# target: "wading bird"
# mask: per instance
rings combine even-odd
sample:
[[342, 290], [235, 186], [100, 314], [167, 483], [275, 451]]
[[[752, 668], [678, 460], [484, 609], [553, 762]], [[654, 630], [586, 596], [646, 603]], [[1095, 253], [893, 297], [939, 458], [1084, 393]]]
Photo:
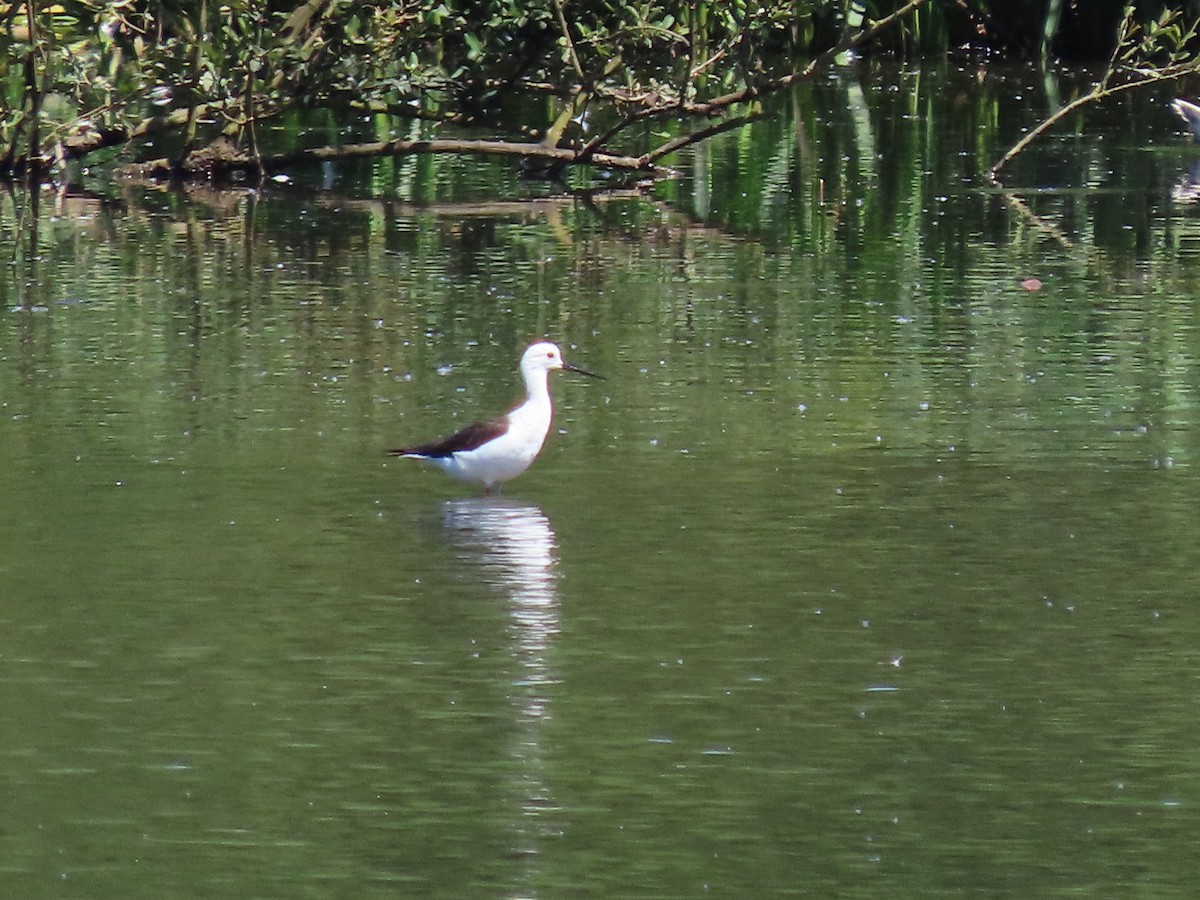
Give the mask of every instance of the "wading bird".
[[549, 371], [561, 369], [596, 378], [602, 377], [564, 362], [559, 346], [549, 342], [538, 342], [529, 346], [522, 356], [519, 367], [526, 391], [526, 400], [506, 415], [489, 421], [472, 424], [443, 439], [423, 445], [392, 450], [390, 455], [427, 460], [435, 464], [450, 476], [482, 485], [486, 493], [501, 489], [503, 484], [525, 471], [541, 450], [552, 420], [553, 410], [548, 385]]

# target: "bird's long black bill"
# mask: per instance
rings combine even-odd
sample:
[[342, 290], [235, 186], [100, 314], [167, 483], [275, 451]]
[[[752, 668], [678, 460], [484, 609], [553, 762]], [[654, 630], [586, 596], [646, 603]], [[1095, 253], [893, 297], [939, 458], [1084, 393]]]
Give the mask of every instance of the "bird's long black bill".
[[564, 370], [594, 378], [605, 380], [603, 376], [594, 373], [564, 362], [563, 367]]

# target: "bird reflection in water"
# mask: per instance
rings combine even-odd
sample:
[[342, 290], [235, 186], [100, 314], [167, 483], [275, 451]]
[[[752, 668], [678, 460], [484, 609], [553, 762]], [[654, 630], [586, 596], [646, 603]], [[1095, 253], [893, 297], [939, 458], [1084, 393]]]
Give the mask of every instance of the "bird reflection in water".
[[[1200, 200], [1200, 160], [1193, 160], [1180, 180], [1173, 187], [1171, 193], [1173, 201], [1180, 204], [1193, 204]], [[1175, 98], [1170, 105], [1172, 111], [1183, 121], [1192, 137], [1194, 142], [1200, 143], [1200, 106], [1180, 98]]]
[[517, 741], [512, 753], [519, 765], [521, 818], [518, 823], [519, 855], [534, 857], [538, 837], [552, 830], [544, 821], [531, 828], [533, 821], [556, 808], [543, 779], [544, 763], [541, 742], [541, 724], [550, 714], [547, 687], [556, 682], [547, 658], [554, 635], [559, 632], [559, 602], [556, 571], [556, 538], [546, 515], [535, 505], [493, 496], [449, 501], [444, 506], [444, 522], [448, 535], [464, 559], [473, 561], [483, 572], [483, 581], [508, 593], [513, 656], [518, 668], [513, 678], [513, 696], [520, 718]]

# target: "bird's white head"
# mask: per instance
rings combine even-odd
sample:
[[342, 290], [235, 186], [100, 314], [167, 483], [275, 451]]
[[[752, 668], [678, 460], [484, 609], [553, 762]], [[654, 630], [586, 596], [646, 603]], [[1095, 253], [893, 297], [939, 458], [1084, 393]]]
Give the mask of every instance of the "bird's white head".
[[560, 349], [556, 344], [542, 341], [532, 344], [525, 350], [520, 363], [521, 372], [547, 371], [564, 368], [564, 363]]
[[525, 350], [520, 363], [520, 369], [527, 386], [540, 380], [544, 382], [548, 373], [553, 370], [564, 370], [596, 378], [602, 377], [566, 362], [563, 358], [559, 347], [554, 343], [542, 341], [532, 344]]

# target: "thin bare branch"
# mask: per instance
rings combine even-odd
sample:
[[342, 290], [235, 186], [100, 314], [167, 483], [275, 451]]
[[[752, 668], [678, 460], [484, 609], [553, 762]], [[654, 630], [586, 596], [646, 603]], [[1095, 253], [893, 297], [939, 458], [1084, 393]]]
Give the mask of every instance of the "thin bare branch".
[[561, 30], [570, 61], [574, 70], [581, 83], [587, 80], [575, 49], [564, 10], [562, 0], [554, 0], [554, 4], [557, 21]]
[[718, 134], [739, 128], [754, 121], [762, 116], [762, 109], [758, 108], [747, 114], [728, 118], [696, 131], [675, 138], [661, 145], [642, 157], [648, 164], [656, 164], [658, 160], [685, 147], [710, 138]]
[[1107, 76], [1090, 91], [1072, 101], [1038, 124], [1009, 149], [990, 169], [987, 176], [992, 183], [999, 183], [999, 172], [1012, 160], [1043, 134], [1062, 120], [1085, 106], [1102, 101], [1116, 94], [1142, 87], [1149, 83], [1175, 80], [1186, 74], [1194, 74], [1200, 71], [1200, 60], [1193, 62], [1166, 67], [1162, 69], [1138, 69], [1126, 70], [1128, 74], [1137, 75], [1140, 80], [1131, 80], [1115, 86], [1106, 86]]

